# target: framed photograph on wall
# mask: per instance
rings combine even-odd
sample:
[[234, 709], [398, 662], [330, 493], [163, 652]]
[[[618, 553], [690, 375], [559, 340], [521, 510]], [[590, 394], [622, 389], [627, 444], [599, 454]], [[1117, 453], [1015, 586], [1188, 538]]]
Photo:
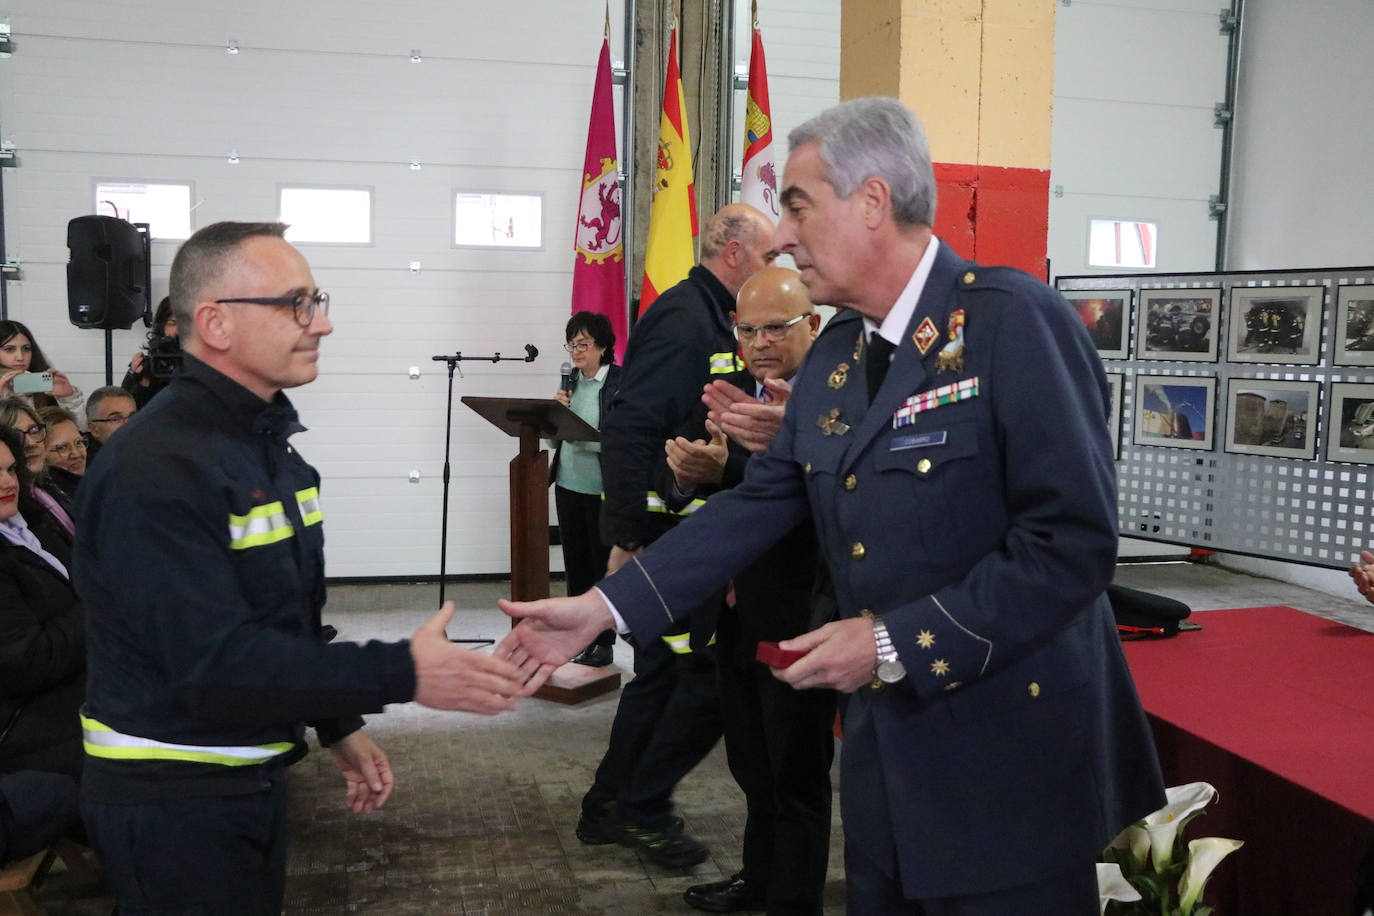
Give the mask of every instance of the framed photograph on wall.
[[1101, 358], [1106, 359], [1125, 359], [1129, 357], [1128, 348], [1132, 291], [1128, 289], [1109, 290], [1070, 290], [1062, 292], [1083, 322]]
[[1218, 340], [1217, 336], [1221, 291], [1216, 289], [1141, 290], [1137, 314], [1136, 359], [1146, 359], [1215, 362], [1218, 357]]
[[1336, 328], [1333, 359], [1333, 364], [1345, 366], [1374, 366], [1374, 286], [1368, 285], [1338, 287], [1336, 299]]
[[1205, 450], [1213, 450], [1216, 384], [1216, 376], [1195, 377], [1151, 375], [1136, 375], [1135, 382], [1132, 442], [1136, 445]]
[[1225, 451], [1233, 453], [1311, 460], [1316, 458], [1316, 433], [1320, 384], [1314, 381], [1310, 382], [1233, 378], [1228, 382]]
[[1120, 459], [1121, 427], [1121, 413], [1123, 401], [1124, 373], [1107, 373], [1106, 377], [1109, 385], [1109, 406], [1108, 427], [1111, 440], [1114, 459]]
[[1326, 456], [1328, 460], [1364, 464], [1374, 464], [1374, 384], [1356, 383], [1332, 383], [1329, 398]]
[[1231, 290], [1228, 315], [1227, 358], [1229, 362], [1316, 365], [1320, 360], [1320, 344], [1324, 287], [1264, 288], [1235, 287]]

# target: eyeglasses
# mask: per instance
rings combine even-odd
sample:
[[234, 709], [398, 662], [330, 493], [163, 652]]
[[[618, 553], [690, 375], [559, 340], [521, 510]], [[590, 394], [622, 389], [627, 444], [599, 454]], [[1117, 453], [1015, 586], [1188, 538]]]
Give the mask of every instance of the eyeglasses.
[[316, 289], [313, 293], [301, 292], [291, 296], [271, 297], [227, 298], [214, 300], [218, 304], [253, 304], [275, 306], [291, 306], [297, 323], [302, 327], [309, 327], [318, 311], [328, 316], [330, 298], [328, 293]]
[[46, 438], [48, 430], [45, 426], [39, 425], [33, 425], [26, 428], [15, 427], [29, 441], [36, 444], [43, 442]]
[[593, 342], [584, 342], [570, 343], [572, 342], [563, 344], [563, 348], [570, 353], [576, 353], [585, 352], [593, 346]]
[[78, 439], [72, 442], [66, 442], [50, 447], [48, 451], [64, 459], [72, 452], [86, 453], [88, 447], [83, 439]]
[[99, 423], [122, 424], [133, 418], [133, 412], [128, 414], [114, 413], [102, 418], [92, 418], [87, 422], [94, 423]]
[[781, 341], [792, 327], [807, 318], [814, 313], [804, 313], [788, 321], [779, 323], [772, 323], [760, 326], [745, 324], [736, 324], [733, 328], [738, 339], [743, 342], [750, 342], [761, 332], [766, 341], [775, 343]]

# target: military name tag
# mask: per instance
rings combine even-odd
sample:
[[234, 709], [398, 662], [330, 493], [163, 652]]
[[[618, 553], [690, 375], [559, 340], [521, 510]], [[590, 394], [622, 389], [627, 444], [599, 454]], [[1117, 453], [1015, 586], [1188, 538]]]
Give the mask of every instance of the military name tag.
[[894, 430], [913, 423], [916, 415], [932, 408], [973, 398], [979, 396], [979, 377], [975, 377], [920, 393], [907, 398], [893, 415], [892, 423]]
[[894, 451], [945, 445], [947, 438], [947, 431], [937, 431], [898, 437], [891, 440], [889, 450]]

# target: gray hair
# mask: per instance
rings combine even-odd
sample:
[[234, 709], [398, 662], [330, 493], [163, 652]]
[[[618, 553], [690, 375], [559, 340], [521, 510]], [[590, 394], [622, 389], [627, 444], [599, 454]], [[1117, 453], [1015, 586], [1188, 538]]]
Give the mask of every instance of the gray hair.
[[765, 218], [752, 207], [740, 204], [732, 204], [724, 207], [711, 218], [701, 235], [700, 259], [704, 261], [717, 257], [731, 241], [737, 240], [748, 249], [757, 243], [760, 232], [760, 224]]
[[85, 412], [88, 420], [95, 418], [102, 404], [107, 398], [120, 397], [134, 400], [133, 395], [124, 388], [112, 385], [99, 387], [89, 395], [85, 404]]
[[827, 109], [792, 130], [788, 138], [790, 152], [815, 141], [826, 172], [826, 177], [841, 200], [852, 195], [867, 178], [879, 177], [889, 185], [895, 221], [900, 225], [933, 225], [937, 195], [928, 143], [920, 122], [906, 105], [894, 98], [870, 97], [845, 102]]
[[198, 230], [181, 247], [173, 260], [169, 281], [169, 297], [181, 336], [194, 336], [194, 309], [205, 289], [219, 280], [234, 262], [238, 247], [249, 238], [260, 236], [282, 238], [288, 226], [279, 222], [246, 223], [242, 222], [219, 222]]

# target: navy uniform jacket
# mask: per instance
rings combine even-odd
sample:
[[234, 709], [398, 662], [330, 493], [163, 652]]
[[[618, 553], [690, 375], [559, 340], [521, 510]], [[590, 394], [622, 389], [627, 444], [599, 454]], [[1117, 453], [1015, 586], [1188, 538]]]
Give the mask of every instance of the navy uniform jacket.
[[[842, 795], [847, 840], [897, 872], [907, 898], [954, 896], [1012, 888], [1092, 860], [1122, 827], [1164, 804], [1156, 755], [1104, 596], [1116, 559], [1116, 478], [1106, 425], [1107, 389], [1100, 361], [1081, 323], [1056, 293], [1021, 272], [966, 263], [943, 245], [875, 403], [867, 405], [862, 320], [851, 311], [833, 318], [799, 370], [781, 433], [767, 452], [751, 460], [744, 484], [711, 499], [706, 507], [601, 586], [640, 641], [654, 635], [811, 513], [845, 618], [868, 608], [885, 618], [907, 677], [883, 692], [856, 692], [846, 710]], [[913, 423], [894, 430], [893, 416], [910, 396], [976, 378], [978, 395], [917, 412]], [[936, 360], [954, 310], [965, 310], [963, 371], [937, 371]], [[913, 336], [928, 317], [940, 335], [923, 356]]]

